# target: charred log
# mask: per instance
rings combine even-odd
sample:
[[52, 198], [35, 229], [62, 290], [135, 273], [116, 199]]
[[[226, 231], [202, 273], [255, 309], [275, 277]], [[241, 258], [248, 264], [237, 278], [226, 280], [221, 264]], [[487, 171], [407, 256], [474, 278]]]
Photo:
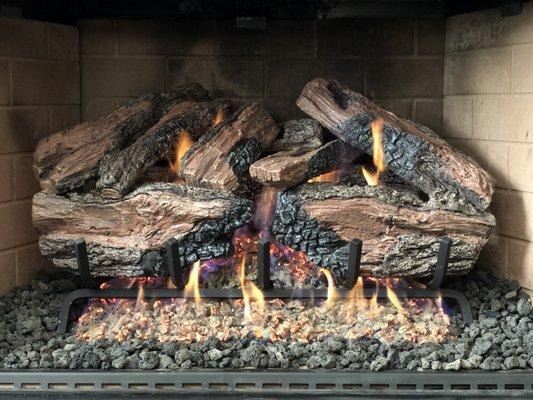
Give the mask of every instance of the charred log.
[[252, 164], [250, 168], [250, 174], [253, 179], [265, 185], [270, 186], [290, 187], [308, 180], [309, 179], [341, 167], [351, 162], [360, 156], [363, 152], [339, 140], [334, 140], [315, 150], [296, 150], [279, 152], [261, 159]]
[[450, 209], [468, 208], [465, 200], [479, 210], [485, 210], [490, 203], [493, 191], [494, 179], [472, 159], [457, 151], [427, 128], [420, 127], [381, 108], [363, 96], [351, 90], [337, 81], [318, 78], [306, 84], [296, 104], [306, 113], [317, 120], [338, 137], [350, 144], [372, 154], [371, 122], [377, 119], [383, 119], [383, 143], [387, 166], [406, 183], [410, 183], [430, 196], [435, 203]]
[[229, 255], [231, 251], [231, 241], [234, 230], [251, 221], [253, 213], [253, 203], [225, 192], [172, 184], [154, 184], [141, 187], [119, 201], [106, 200], [99, 196], [73, 194], [69, 198], [43, 192], [34, 195], [33, 218], [35, 228], [40, 235], [40, 246], [42, 253], [53, 261], [57, 266], [72, 269], [76, 267], [73, 241], [81, 236], [87, 241], [89, 261], [94, 276], [117, 276], [166, 275], [165, 259], [163, 255], [165, 243], [171, 237], [178, 239], [181, 262], [186, 266], [197, 260]]
[[59, 132], [40, 141], [34, 154], [36, 173], [42, 188], [49, 191], [60, 193], [71, 191], [81, 187], [90, 179], [96, 177], [100, 164], [105, 157], [122, 149], [155, 123], [171, 107], [184, 101], [192, 101], [209, 100], [209, 93], [199, 85], [195, 84], [182, 86], [171, 92], [159, 95], [150, 95], [141, 97], [126, 104], [108, 115], [94, 121], [83, 123]]
[[100, 176], [96, 186], [101, 192], [103, 197], [117, 199], [128, 193], [134, 183], [155, 163], [160, 159], [165, 157], [174, 146], [180, 133], [187, 132], [195, 141], [211, 128], [215, 123], [217, 116], [229, 114], [232, 105], [230, 101], [198, 102], [183, 102], [172, 107], [160, 120], [133, 143], [119, 153], [105, 159], [100, 166]]
[[310, 150], [320, 148], [323, 144], [322, 128], [318, 122], [312, 119], [301, 119], [288, 121], [280, 125], [280, 137], [271, 144], [268, 149], [268, 152], [301, 150]]
[[240, 109], [227, 121], [214, 128], [193, 145], [182, 159], [182, 165], [180, 173], [187, 183], [216, 189], [224, 189], [236, 193], [251, 191], [254, 186], [248, 171], [251, 164], [258, 159], [262, 151], [270, 145], [276, 137], [278, 129], [274, 121], [263, 106], [255, 103]]
[[471, 269], [495, 224], [494, 217], [486, 211], [468, 214], [434, 208], [420, 200], [412, 190], [403, 191], [381, 186], [345, 186], [322, 183], [304, 185], [279, 193], [272, 230], [277, 240], [296, 250], [304, 251], [317, 264], [331, 269], [337, 277], [342, 277], [346, 272], [348, 256], [348, 241], [357, 238], [363, 240], [362, 273], [375, 276], [429, 276], [434, 272], [440, 237], [450, 236], [454, 242], [451, 253], [448, 273], [452, 275], [463, 274]]

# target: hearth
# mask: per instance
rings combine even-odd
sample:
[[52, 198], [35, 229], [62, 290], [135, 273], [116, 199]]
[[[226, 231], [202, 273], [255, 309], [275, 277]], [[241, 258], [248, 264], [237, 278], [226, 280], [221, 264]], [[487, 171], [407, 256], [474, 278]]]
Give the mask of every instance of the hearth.
[[[13, 34], [13, 40], [0, 47], [0, 371], [0, 397], [155, 397], [414, 397], [533, 397], [533, 343], [531, 191], [531, 80], [524, 71], [530, 70], [532, 3], [500, 10], [481, 10], [428, 0], [424, 12], [404, 2], [371, 2], [366, 8], [351, 0], [337, 4], [292, 2], [290, 6], [178, 2], [178, 11], [152, 3], [153, 20], [145, 20], [149, 6], [123, 7], [77, 1], [74, 8], [45, 12], [30, 1], [20, 9], [0, 7], [0, 29]], [[22, 19], [29, 15], [63, 24]]]

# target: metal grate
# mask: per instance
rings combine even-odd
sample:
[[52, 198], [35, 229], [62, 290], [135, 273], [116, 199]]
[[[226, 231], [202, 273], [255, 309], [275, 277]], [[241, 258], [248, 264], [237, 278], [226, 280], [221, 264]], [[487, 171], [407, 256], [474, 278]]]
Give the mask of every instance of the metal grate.
[[177, 393], [193, 395], [228, 396], [241, 394], [298, 395], [312, 394], [317, 395], [339, 395], [343, 396], [370, 395], [390, 396], [395, 399], [400, 396], [417, 397], [435, 397], [455, 395], [483, 398], [491, 397], [498, 398], [533, 398], [533, 373], [526, 371], [490, 372], [477, 371], [461, 372], [423, 372], [391, 371], [377, 372], [317, 371], [283, 371], [231, 370], [227, 371], [207, 370], [193, 370], [171, 372], [141, 371], [0, 371], [0, 397], [11, 398], [21, 394], [44, 393], [70, 394], [88, 392], [95, 393], [135, 393], [152, 394]]

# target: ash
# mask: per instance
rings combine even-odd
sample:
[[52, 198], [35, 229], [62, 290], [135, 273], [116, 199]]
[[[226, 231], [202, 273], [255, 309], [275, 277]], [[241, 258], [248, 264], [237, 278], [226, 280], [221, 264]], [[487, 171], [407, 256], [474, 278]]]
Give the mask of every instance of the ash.
[[[55, 331], [60, 303], [64, 295], [75, 288], [71, 277], [59, 276], [41, 277], [25, 287], [15, 289], [0, 300], [0, 368], [15, 369], [38, 368], [85, 369], [147, 369], [232, 368], [337, 368], [374, 370], [395, 369], [426, 370], [455, 370], [480, 368], [486, 370], [500, 370], [533, 368], [533, 314], [531, 300], [515, 281], [500, 280], [479, 271], [466, 277], [448, 282], [448, 286], [462, 291], [471, 302], [475, 319], [471, 326], [463, 328], [460, 318], [452, 317], [448, 333], [437, 340], [420, 342], [399, 333], [401, 320], [392, 306], [380, 305], [390, 317], [389, 325], [398, 327], [385, 334], [382, 326], [379, 330], [367, 320], [366, 333], [350, 339], [343, 330], [322, 335], [316, 332], [313, 337], [292, 336], [279, 338], [272, 334], [257, 336], [257, 331], [253, 327], [241, 338], [216, 338], [216, 327], [198, 342], [192, 337], [178, 340], [170, 334], [164, 342], [156, 338], [146, 339], [129, 332], [123, 337], [105, 337], [88, 340], [81, 340], [87, 332], [81, 324], [66, 336], [58, 336]], [[306, 316], [299, 304], [293, 315]], [[334, 313], [323, 311], [325, 322]], [[228, 307], [240, 308], [239, 304], [226, 303]], [[270, 305], [275, 310], [279, 305]]]

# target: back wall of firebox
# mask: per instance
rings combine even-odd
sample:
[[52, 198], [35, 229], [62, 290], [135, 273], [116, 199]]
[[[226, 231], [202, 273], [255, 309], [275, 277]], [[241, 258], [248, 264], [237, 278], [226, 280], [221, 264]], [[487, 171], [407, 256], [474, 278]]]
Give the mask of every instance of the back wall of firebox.
[[[47, 264], [39, 255], [31, 228], [30, 208], [31, 196], [38, 188], [31, 175], [31, 154], [36, 140], [79, 120], [90, 121], [111, 111], [133, 97], [150, 92], [160, 92], [188, 82], [199, 82], [215, 96], [240, 101], [262, 101], [277, 121], [303, 117], [294, 102], [305, 83], [316, 76], [335, 77], [399, 115], [413, 119], [456, 141], [462, 126], [446, 123], [446, 116], [459, 107], [453, 102], [463, 100], [454, 93], [443, 92], [445, 78], [450, 72], [449, 60], [445, 61], [445, 36], [453, 34], [453, 22], [441, 20], [337, 20], [315, 21], [267, 21], [266, 28], [258, 30], [238, 29], [232, 21], [167, 21], [81, 20], [77, 28], [18, 19], [0, 19], [0, 31], [7, 32], [0, 41], [0, 64], [6, 66], [0, 72], [0, 97], [2, 104], [0, 111], [0, 257], [0, 295], [11, 287], [27, 283], [34, 271]], [[487, 258], [503, 260], [500, 275], [519, 277], [523, 285], [532, 287], [530, 228], [524, 236], [509, 234], [504, 246], [488, 246]], [[508, 268], [509, 243], [517, 243], [524, 247], [519, 276]], [[478, 148], [468, 149], [464, 140], [464, 151], [469, 151], [500, 180], [490, 149], [480, 157]], [[515, 17], [522, 25], [532, 21], [533, 9], [525, 6], [524, 15]], [[515, 224], [502, 214], [506, 211], [501, 207], [493, 210], [500, 224]], [[529, 31], [525, 31], [516, 43], [533, 42]], [[453, 66], [453, 73], [466, 79], [460, 72], [472, 65]], [[530, 138], [524, 138], [522, 146], [531, 155]], [[498, 186], [515, 192], [505, 181]], [[527, 220], [527, 207], [523, 207], [523, 219]], [[531, 128], [531, 116], [524, 123]], [[485, 79], [499, 80], [497, 74]], [[467, 119], [465, 108], [460, 120]], [[499, 230], [498, 241], [506, 231]], [[524, 197], [524, 205], [532, 200]], [[443, 127], [443, 96], [445, 123]]]

